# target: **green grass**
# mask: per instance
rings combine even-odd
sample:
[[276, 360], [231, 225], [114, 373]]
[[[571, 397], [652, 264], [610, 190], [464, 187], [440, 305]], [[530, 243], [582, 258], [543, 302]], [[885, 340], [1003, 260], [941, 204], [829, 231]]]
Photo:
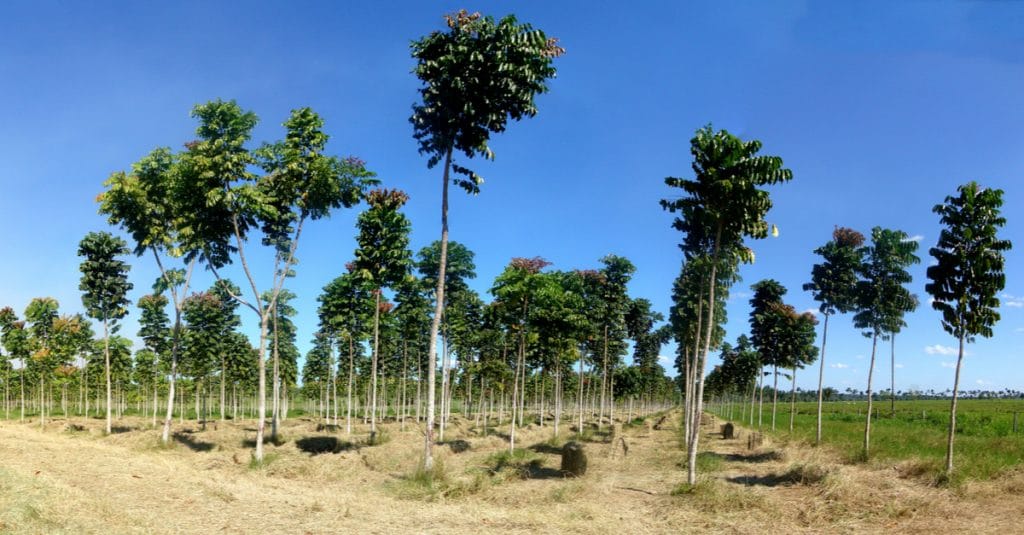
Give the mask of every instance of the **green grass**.
[[[1024, 464], [1024, 400], [1001, 400], [967, 399], [958, 401], [957, 426], [954, 454], [954, 466], [958, 476], [976, 479], [990, 479], [1013, 467]], [[891, 415], [889, 399], [879, 399], [872, 404], [877, 416], [872, 422], [870, 456], [871, 460], [896, 461], [916, 459], [935, 467], [943, 466], [949, 422], [949, 400], [897, 401], [895, 418]], [[851, 402], [827, 402], [823, 408], [823, 441], [839, 450], [850, 461], [864, 460], [862, 456], [866, 401]], [[816, 402], [801, 402], [796, 404], [797, 412], [792, 435], [789, 431], [790, 405], [779, 402], [774, 436], [814, 443], [816, 427]], [[770, 405], [766, 402], [762, 431], [770, 432]], [[1017, 433], [1013, 433], [1013, 412], [1019, 412]], [[733, 417], [740, 417], [739, 409], [734, 406]]]

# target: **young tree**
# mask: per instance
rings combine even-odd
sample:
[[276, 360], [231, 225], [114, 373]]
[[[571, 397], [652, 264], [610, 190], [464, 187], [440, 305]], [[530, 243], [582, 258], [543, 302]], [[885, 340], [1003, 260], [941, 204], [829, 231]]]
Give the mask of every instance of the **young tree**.
[[998, 294], [1005, 286], [1004, 253], [1011, 248], [1011, 241], [998, 238], [998, 232], [1007, 222], [1000, 214], [1003, 190], [982, 188], [974, 181], [958, 187], [958, 196], [947, 196], [942, 204], [936, 205], [933, 209], [944, 226], [936, 245], [928, 253], [935, 258], [936, 264], [927, 268], [928, 283], [925, 290], [933, 297], [932, 307], [942, 313], [941, 323], [944, 330], [958, 339], [959, 347], [952, 396], [945, 468], [947, 476], [953, 471], [953, 452], [959, 383], [965, 343], [973, 342], [976, 336], [991, 337], [994, 324], [1000, 319]]
[[20, 420], [24, 420], [25, 407], [24, 380], [26, 366], [31, 353], [30, 337], [24, 321], [20, 321], [11, 307], [4, 307], [0, 312], [0, 341], [6, 349], [11, 360], [19, 360], [19, 374], [21, 388], [20, 399]]
[[356, 357], [361, 356], [362, 343], [367, 337], [371, 329], [369, 325], [374, 314], [375, 299], [366, 281], [354, 273], [355, 265], [349, 262], [345, 267], [350, 270], [327, 284], [318, 298], [320, 304], [318, 313], [321, 330], [330, 338], [337, 341], [339, 352], [348, 354], [348, 377], [346, 393], [346, 433], [351, 434], [352, 399]]
[[[719, 285], [719, 270], [733, 272], [740, 260], [753, 261], [753, 252], [743, 247], [744, 236], [759, 239], [767, 237], [769, 228], [764, 218], [772, 205], [768, 192], [759, 187], [791, 180], [792, 172], [784, 167], [781, 157], [757, 155], [763, 145], [758, 141], [744, 141], [723, 130], [716, 132], [709, 126], [699, 129], [691, 142], [695, 178], [691, 180], [670, 177], [665, 179], [667, 185], [683, 189], [687, 196], [678, 199], [661, 201], [662, 208], [681, 214], [672, 225], [686, 235], [681, 246], [687, 259], [704, 258], [710, 263], [710, 272], [706, 281], [708, 314], [705, 322], [696, 389], [696, 415], [702, 410], [704, 366], [710, 350], [715, 321], [716, 290]], [[696, 485], [696, 465], [698, 426], [693, 426], [690, 432], [692, 438], [688, 444], [688, 484]]]
[[463, 177], [455, 180], [455, 184], [476, 195], [483, 181], [477, 174], [453, 161], [453, 153], [458, 152], [469, 158], [479, 155], [491, 160], [493, 154], [488, 145], [491, 133], [505, 131], [508, 121], [536, 115], [535, 96], [547, 91], [547, 81], [556, 75], [552, 60], [565, 51], [542, 32], [519, 22], [510, 14], [499, 21], [463, 10], [446, 16], [448, 32], [436, 31], [412, 43], [412, 56], [417, 62], [414, 72], [423, 85], [419, 90], [422, 101], [414, 105], [411, 119], [420, 153], [429, 155], [428, 168], [443, 162], [441, 217], [441, 248], [434, 317], [431, 327], [428, 354], [427, 428], [425, 437], [424, 466], [428, 470], [433, 464], [432, 454], [434, 415], [434, 382], [438, 332], [443, 311], [448, 239], [448, 189], [451, 170]]
[[857, 285], [858, 310], [853, 318], [856, 328], [865, 329], [863, 334], [872, 340], [872, 346], [867, 387], [867, 413], [864, 438], [863, 457], [868, 459], [869, 453], [872, 412], [872, 382], [878, 337], [886, 333], [893, 323], [892, 317], [901, 311], [911, 310], [916, 301], [904, 285], [911, 283], [912, 277], [905, 269], [920, 260], [914, 253], [918, 246], [917, 242], [909, 240], [905, 232], [874, 227], [872, 231], [872, 245], [865, 247], [865, 258]]
[[130, 253], [126, 241], [105, 232], [94, 232], [86, 235], [79, 244], [78, 255], [85, 259], [80, 266], [82, 276], [79, 288], [83, 293], [82, 301], [88, 315], [103, 322], [107, 406], [106, 415], [106, 433], [111, 433], [112, 427], [109, 339], [112, 325], [116, 329], [116, 322], [127, 315], [127, 306], [130, 302], [127, 298], [127, 293], [134, 286], [126, 280], [130, 266], [116, 257]]
[[409, 272], [411, 264], [411, 254], [408, 249], [410, 225], [408, 218], [399, 211], [409, 198], [404, 192], [397, 190], [378, 189], [368, 193], [365, 198], [370, 207], [360, 215], [356, 224], [360, 231], [357, 241], [359, 246], [355, 253], [355, 265], [358, 275], [372, 287], [375, 301], [373, 332], [373, 348], [371, 370], [371, 397], [370, 440], [372, 444], [376, 438], [377, 378], [379, 355], [379, 333], [382, 289], [392, 287], [403, 281]]
[[765, 279], [753, 285], [754, 294], [750, 301], [751, 306], [750, 321], [751, 342], [759, 354], [759, 360], [762, 365], [771, 365], [773, 369], [772, 430], [775, 430], [778, 386], [778, 367], [788, 368], [792, 362], [792, 357], [789, 353], [787, 345], [788, 325], [788, 314], [791, 308], [783, 304], [782, 297], [787, 291], [780, 283], [772, 279]]
[[[201, 237], [196, 238], [196, 229], [189, 226], [183, 216], [185, 210], [177, 194], [181, 178], [179, 158], [167, 148], [158, 148], [132, 166], [131, 173], [115, 172], [104, 183], [106, 190], [99, 195], [100, 213], [107, 215], [109, 223], [119, 226], [131, 235], [136, 256], [151, 253], [161, 274], [154, 288], [158, 294], [166, 291], [170, 293], [175, 315], [171, 331], [169, 383], [166, 414], [164, 418], [161, 439], [166, 445], [170, 437], [182, 327], [181, 322], [183, 302], [188, 293], [194, 266], [205, 243]], [[183, 268], [172, 268], [168, 262], [179, 258], [183, 260]]]
[[864, 235], [854, 230], [843, 227], [836, 227], [833, 232], [831, 241], [813, 251], [822, 257], [824, 261], [812, 267], [811, 282], [803, 285], [803, 290], [812, 292], [815, 300], [820, 303], [819, 310], [824, 316], [820, 356], [817, 407], [816, 444], [820, 444], [822, 433], [823, 384], [828, 323], [830, 316], [837, 313], [847, 313], [856, 309], [856, 286], [863, 259], [863, 251]]
[[[180, 217], [191, 241], [201, 243], [198, 254], [219, 279], [218, 269], [230, 262], [236, 252], [251, 292], [251, 297], [231, 296], [256, 314], [260, 325], [258, 369], [256, 434], [254, 458], [262, 462], [266, 409], [266, 349], [272, 314], [287, 277], [293, 276], [299, 239], [306, 222], [327, 217], [334, 208], [355, 206], [373, 176], [357, 158], [340, 159], [323, 154], [328, 137], [322, 130], [323, 120], [309, 108], [295, 109], [285, 123], [285, 141], [263, 147], [254, 154], [245, 147], [257, 122], [255, 114], [243, 110], [235, 103], [218, 100], [194, 107], [192, 115], [199, 120], [198, 140], [189, 144], [179, 163], [179, 179], [173, 193], [180, 205]], [[274, 249], [274, 262], [268, 300], [264, 300], [247, 259], [245, 248], [251, 230], [256, 227], [263, 231], [263, 244]], [[257, 164], [266, 172], [256, 177], [250, 168]]]

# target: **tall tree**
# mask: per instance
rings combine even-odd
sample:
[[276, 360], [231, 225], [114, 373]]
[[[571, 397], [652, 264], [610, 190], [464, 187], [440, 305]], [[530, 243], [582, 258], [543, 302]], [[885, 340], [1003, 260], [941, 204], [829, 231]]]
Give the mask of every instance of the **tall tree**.
[[411, 254], [408, 249], [410, 226], [408, 218], [399, 211], [409, 198], [404, 192], [397, 190], [378, 189], [369, 192], [366, 197], [369, 208], [358, 216], [357, 226], [360, 230], [357, 240], [359, 246], [355, 253], [355, 265], [358, 275], [372, 287], [375, 301], [373, 332], [373, 348], [371, 370], [371, 401], [370, 436], [371, 444], [376, 438], [377, 378], [379, 355], [381, 297], [382, 289], [400, 284], [409, 272], [411, 265]]
[[[734, 271], [739, 260], [753, 260], [753, 253], [742, 246], [744, 237], [759, 239], [768, 236], [769, 224], [763, 219], [772, 205], [768, 192], [760, 187], [790, 180], [793, 172], [783, 167], [782, 159], [777, 156], [758, 155], [762, 146], [760, 141], [744, 141], [723, 130], [715, 133], [710, 125], [699, 130], [691, 141], [695, 178], [691, 180], [670, 177], [665, 179], [667, 185], [683, 189], [686, 197], [660, 201], [663, 208], [680, 214], [672, 225], [686, 235], [681, 248], [688, 259], [705, 257], [710, 263], [710, 274], [706, 281], [708, 311], [705, 322], [696, 388], [696, 411], [699, 416], [703, 403], [703, 370], [710, 350], [715, 321], [715, 294], [719, 284], [718, 270]], [[696, 458], [699, 435], [698, 426], [693, 426], [688, 447], [688, 484], [696, 484]]]
[[[161, 439], [166, 445], [170, 438], [182, 328], [182, 306], [188, 293], [194, 266], [205, 242], [187, 222], [180, 196], [174, 193], [180, 189], [181, 174], [178, 156], [167, 148], [158, 148], [133, 165], [130, 172], [116, 171], [104, 183], [106, 190], [99, 195], [100, 213], [107, 215], [109, 223], [119, 226], [131, 235], [136, 256], [152, 254], [160, 273], [155, 289], [157, 294], [166, 291], [170, 293], [175, 315], [171, 331], [169, 383], [166, 412], [163, 421]], [[171, 267], [170, 261], [181, 258], [183, 267]]]
[[428, 359], [427, 429], [425, 437], [424, 466], [428, 470], [433, 464], [434, 382], [438, 332], [443, 312], [448, 238], [448, 191], [451, 170], [461, 176], [454, 183], [475, 195], [483, 181], [478, 174], [452, 161], [456, 151], [470, 158], [479, 155], [491, 160], [493, 154], [488, 144], [491, 134], [505, 130], [509, 119], [515, 120], [536, 115], [535, 96], [547, 91], [547, 82], [556, 75], [552, 60], [565, 52], [554, 39], [509, 15], [499, 21], [463, 10], [446, 16], [448, 31], [436, 31], [412, 43], [412, 56], [417, 62], [414, 72], [423, 85], [420, 89], [421, 102], [413, 106], [412, 124], [420, 153], [428, 155], [428, 168], [443, 162], [441, 217], [441, 249], [434, 318], [431, 326]]
[[127, 306], [130, 302], [127, 298], [127, 293], [133, 286], [127, 279], [127, 274], [130, 268], [128, 264], [116, 257], [130, 253], [125, 241], [105, 232], [94, 232], [86, 235], [79, 244], [78, 255], [85, 259], [80, 266], [82, 276], [79, 288], [83, 293], [82, 302], [89, 316], [101, 321], [103, 325], [107, 406], [106, 417], [106, 433], [111, 433], [112, 427], [109, 339], [112, 325], [116, 328], [116, 322], [128, 314]]
[[750, 319], [751, 344], [758, 350], [761, 365], [771, 365], [773, 369], [772, 430], [775, 430], [779, 367], [788, 368], [792, 360], [786, 344], [788, 333], [788, 317], [791, 307], [787, 308], [782, 301], [782, 297], [787, 291], [779, 282], [772, 279], [765, 279], [753, 285], [754, 294], [750, 301], [751, 308]]
[[945, 227], [941, 232], [936, 246], [928, 252], [937, 262], [927, 269], [928, 283], [925, 290], [933, 297], [932, 307], [942, 313], [941, 323], [944, 330], [958, 339], [959, 347], [952, 397], [945, 467], [947, 476], [953, 472], [953, 452], [959, 383], [965, 343], [973, 342], [976, 336], [991, 337], [993, 325], [1000, 319], [998, 294], [1005, 286], [1004, 253], [1011, 248], [1011, 242], [1000, 238], [997, 233], [1007, 222], [1000, 212], [1003, 190], [983, 188], [973, 181], [959, 187], [957, 196], [947, 196], [942, 204], [936, 205], [933, 209]]
[[[258, 369], [256, 434], [254, 459], [262, 463], [266, 410], [266, 350], [272, 312], [287, 278], [293, 276], [299, 240], [306, 222], [328, 216], [333, 209], [355, 206], [373, 175], [358, 158], [341, 159], [323, 154], [329, 137], [322, 131], [323, 120], [309, 108], [295, 109], [285, 123], [286, 135], [283, 141], [262, 147], [254, 153], [245, 147], [258, 120], [255, 114], [241, 109], [236, 103], [217, 100], [194, 107], [192, 114], [200, 123], [196, 131], [198, 138], [179, 159], [179, 179], [173, 193], [181, 205], [180, 216], [191, 240], [202, 243], [199, 254], [216, 276], [236, 252], [251, 292], [250, 297], [232, 296], [256, 314], [260, 325]], [[263, 234], [262, 243], [275, 251], [268, 300], [264, 300], [246, 255], [247, 240], [253, 228], [259, 228]], [[257, 164], [266, 173], [257, 177], [251, 170]]]
[[823, 258], [823, 262], [812, 267], [811, 282], [804, 284], [802, 289], [812, 292], [814, 299], [820, 303], [819, 310], [824, 316], [819, 368], [819, 378], [817, 404], [816, 443], [820, 445], [822, 433], [823, 384], [825, 364], [825, 352], [829, 319], [831, 315], [838, 313], [847, 313], [856, 310], [856, 286], [863, 259], [863, 245], [865, 238], [860, 232], [844, 227], [836, 227], [833, 232], [831, 241], [813, 251]]
[[909, 240], [906, 232], [875, 227], [872, 231], [872, 244], [865, 248], [865, 261], [861, 267], [860, 279], [857, 284], [858, 309], [854, 317], [854, 326], [864, 330], [863, 334], [872, 340], [872, 348], [867, 386], [867, 414], [865, 424], [863, 455], [865, 459], [869, 457], [872, 411], [872, 381], [878, 338], [891, 328], [894, 315], [903, 310], [912, 310], [916, 300], [905, 287], [913, 279], [907, 269], [910, 265], [919, 262], [919, 258], [914, 254], [918, 246], [917, 242]]

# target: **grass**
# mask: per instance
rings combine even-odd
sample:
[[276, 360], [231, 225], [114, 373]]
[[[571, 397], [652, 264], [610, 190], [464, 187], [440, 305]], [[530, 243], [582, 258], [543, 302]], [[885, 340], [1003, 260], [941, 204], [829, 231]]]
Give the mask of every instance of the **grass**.
[[[1024, 400], [995, 400], [965, 399], [958, 403], [957, 426], [954, 455], [955, 479], [963, 478], [986, 480], [996, 477], [1019, 465], [1024, 464]], [[892, 461], [918, 460], [931, 469], [924, 472], [918, 470], [918, 476], [938, 480], [944, 463], [949, 422], [949, 402], [945, 400], [897, 401], [895, 418], [891, 414], [888, 399], [879, 399], [873, 405], [877, 415], [872, 421], [870, 460], [887, 462]], [[866, 402], [828, 402], [823, 408], [823, 441], [838, 451], [850, 462], [862, 462]], [[814, 443], [816, 427], [816, 402], [801, 402], [796, 404], [797, 411], [793, 433], [789, 432], [789, 404], [779, 403], [775, 437]], [[1013, 412], [1019, 412], [1017, 434], [1013, 432]], [[770, 407], [766, 404], [765, 422], [770, 422]], [[760, 431], [771, 433], [765, 426]], [[739, 416], [734, 406], [733, 416]]]

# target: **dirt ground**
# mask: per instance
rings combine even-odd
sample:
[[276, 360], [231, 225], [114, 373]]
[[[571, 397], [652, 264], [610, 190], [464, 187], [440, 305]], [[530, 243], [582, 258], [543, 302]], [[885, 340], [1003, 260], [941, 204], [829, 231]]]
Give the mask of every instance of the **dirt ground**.
[[517, 445], [530, 448], [533, 463], [520, 471], [496, 471], [495, 454], [509, 448], [503, 435], [484, 436], [467, 421], [456, 419], [436, 453], [448, 477], [447, 490], [427, 492], [410, 479], [421, 455], [422, 431], [411, 424], [404, 433], [394, 422], [383, 426], [389, 439], [381, 445], [365, 446], [366, 428], [359, 424], [351, 436], [332, 428], [319, 430], [315, 419], [294, 419], [283, 423], [281, 445], [267, 444], [268, 463], [261, 467], [249, 466], [254, 433], [253, 422], [221, 423], [203, 430], [194, 422], [176, 423], [173, 447], [157, 446], [158, 431], [139, 418], [119, 421], [112, 436], [102, 436], [102, 419], [54, 421], [41, 431], [37, 423], [0, 422], [0, 533], [613, 533], [626, 534], [700, 532], [757, 533], [937, 532], [1008, 533], [1024, 532], [1024, 472], [983, 483], [968, 483], [953, 489], [937, 487], [915, 473], [915, 465], [843, 464], [829, 451], [792, 444], [766, 444], [748, 450], [747, 431], [740, 429], [738, 439], [722, 440], [717, 423], [704, 427], [705, 450], [699, 462], [706, 474], [695, 489], [679, 489], [686, 477], [675, 412], [656, 430], [649, 424], [625, 428], [621, 435], [629, 449], [624, 455], [620, 439], [609, 445], [606, 435], [589, 432], [584, 443], [589, 461], [588, 473], [580, 479], [561, 476], [557, 444], [549, 443], [552, 427], [532, 425], [517, 432]]

